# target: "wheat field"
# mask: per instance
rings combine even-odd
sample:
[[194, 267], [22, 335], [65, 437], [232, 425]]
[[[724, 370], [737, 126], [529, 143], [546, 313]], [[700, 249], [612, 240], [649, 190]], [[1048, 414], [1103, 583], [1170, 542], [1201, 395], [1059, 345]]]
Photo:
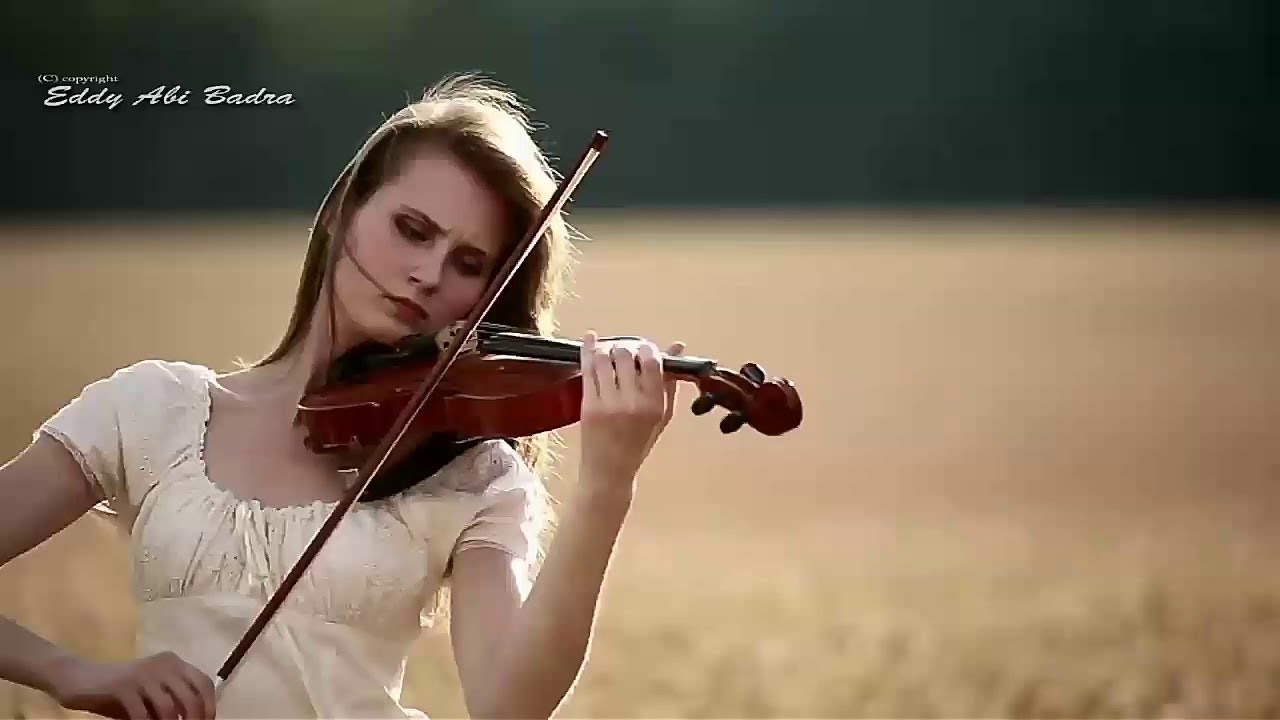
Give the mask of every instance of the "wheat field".
[[[796, 383], [806, 407], [803, 426], [784, 437], [718, 433], [717, 417], [693, 417], [684, 405], [642, 472], [640, 493], [610, 570], [591, 659], [562, 717], [1280, 717], [1280, 261], [1280, 219], [1262, 214], [1065, 212], [585, 214], [576, 222], [594, 241], [583, 245], [562, 333], [640, 334], [736, 368], [750, 360]], [[34, 427], [88, 382], [143, 357], [186, 359], [222, 368], [267, 350], [287, 318], [309, 218], [289, 217], [5, 226], [0, 258], [0, 317], [9, 342], [0, 360], [9, 388], [0, 441], [6, 460], [22, 448]], [[0, 611], [57, 642], [98, 657], [129, 657], [133, 629], [122, 540], [88, 517], [0, 570]], [[409, 667], [404, 700], [438, 718], [465, 715], [444, 629], [424, 633]], [[0, 716], [64, 717], [45, 697], [0, 685]], [[570, 429], [555, 491], [571, 492], [577, 436]]]

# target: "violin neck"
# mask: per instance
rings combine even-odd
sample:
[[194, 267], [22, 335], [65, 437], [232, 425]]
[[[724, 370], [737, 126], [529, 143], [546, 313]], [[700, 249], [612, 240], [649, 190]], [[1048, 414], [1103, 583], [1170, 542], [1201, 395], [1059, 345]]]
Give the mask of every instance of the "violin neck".
[[[491, 334], [477, 334], [477, 349], [484, 354], [508, 355], [575, 365], [581, 365], [581, 342], [514, 332], [500, 332]], [[694, 380], [708, 376], [716, 370], [716, 361], [703, 358], [662, 354], [664, 374]]]

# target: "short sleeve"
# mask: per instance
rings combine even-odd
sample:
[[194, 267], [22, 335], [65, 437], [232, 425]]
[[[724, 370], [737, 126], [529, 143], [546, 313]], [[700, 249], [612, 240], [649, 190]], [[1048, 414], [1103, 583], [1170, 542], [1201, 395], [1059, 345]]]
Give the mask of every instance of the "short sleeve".
[[108, 377], [97, 380], [83, 387], [79, 394], [50, 417], [33, 433], [33, 440], [43, 433], [59, 441], [74, 457], [100, 497], [111, 503], [124, 494], [126, 485], [123, 443], [120, 425], [121, 391], [129, 378], [132, 368], [121, 368]]
[[[531, 587], [540, 548], [540, 537], [547, 511], [549, 495], [539, 477], [513, 447], [503, 440], [487, 440], [467, 450], [445, 466], [432, 479], [401, 495], [395, 502], [410, 533], [425, 542], [434, 583], [447, 582], [456, 555], [470, 548], [493, 548], [507, 554], [524, 567], [520, 581], [521, 591], [526, 597]], [[422, 627], [431, 627], [438, 612], [444, 609], [438, 591], [425, 606], [421, 619]]]
[[501, 469], [484, 489], [478, 511], [460, 533], [454, 552], [476, 547], [490, 547], [504, 551], [516, 558], [532, 563], [539, 549], [539, 536], [542, 529], [546, 491], [539, 478], [518, 453], [504, 442], [493, 442], [479, 458], [483, 465]]

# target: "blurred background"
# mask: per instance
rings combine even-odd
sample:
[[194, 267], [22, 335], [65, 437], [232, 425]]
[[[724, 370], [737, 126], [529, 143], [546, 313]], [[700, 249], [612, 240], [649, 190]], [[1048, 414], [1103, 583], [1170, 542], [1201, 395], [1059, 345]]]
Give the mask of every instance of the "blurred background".
[[[750, 360], [796, 383], [805, 405], [804, 425], [784, 437], [719, 433], [715, 418], [679, 413], [650, 459], [606, 588], [593, 655], [564, 717], [1280, 717], [1280, 528], [1280, 270], [1276, 14], [1266, 2], [1049, 0], [1045, 1], [549, 2], [223, 3], [185, 6], [180, 16], [156, 3], [76, 0], [5, 8], [7, 190], [0, 195], [0, 318], [9, 341], [0, 363], [10, 381], [0, 439], [5, 461], [26, 446], [34, 429], [89, 382], [142, 358], [184, 359], [225, 370], [270, 348], [287, 320], [312, 214], [336, 175], [379, 122], [448, 72], [480, 71], [510, 86], [532, 106], [540, 142], [564, 171], [598, 126], [611, 130], [610, 146], [575, 195], [570, 219], [586, 234], [562, 333], [640, 334], [735, 368]], [[0, 611], [53, 640], [95, 657], [130, 657], [134, 618], [122, 537], [88, 517], [0, 570]], [[436, 718], [465, 715], [444, 629], [426, 633], [409, 667], [404, 699]], [[0, 684], [0, 717], [63, 716], [45, 697]], [[204, 87], [292, 96], [289, 105], [204, 105]], [[578, 445], [571, 429], [553, 489], [571, 493]], [[119, 104], [44, 104], [58, 85], [86, 100], [120, 94]], [[187, 104], [133, 103], [141, 94], [174, 89], [191, 92]]]

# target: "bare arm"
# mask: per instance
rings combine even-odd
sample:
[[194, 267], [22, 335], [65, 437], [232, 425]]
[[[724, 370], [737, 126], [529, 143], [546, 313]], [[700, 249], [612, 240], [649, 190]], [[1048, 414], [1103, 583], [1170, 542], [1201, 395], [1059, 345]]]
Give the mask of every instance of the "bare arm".
[[[521, 605], [510, 565], [499, 561], [494, 552], [477, 548], [459, 552], [455, 560], [454, 601], [455, 654], [469, 709], [474, 717], [548, 718], [565, 699], [586, 661], [604, 578], [621, 529], [633, 499], [638, 470], [672, 416], [677, 390], [675, 380], [664, 380], [656, 346], [644, 340], [634, 354], [626, 348], [597, 346], [594, 331], [584, 336], [581, 359], [584, 381], [581, 430], [582, 458], [578, 487], [527, 600]], [[674, 342], [668, 353], [680, 354], [684, 344]]]
[[[0, 567], [38, 545], [76, 520], [101, 499], [71, 454], [54, 439], [42, 434], [6, 465], [0, 466]], [[7, 618], [0, 617], [0, 678], [52, 694], [56, 676], [75, 659], [73, 655]]]
[[455, 561], [452, 631], [455, 657], [471, 717], [482, 718], [515, 717], [524, 718], [548, 718], [568, 695], [586, 660], [604, 577], [631, 500], [630, 491], [596, 490], [585, 484], [570, 503], [527, 601], [521, 605], [517, 575], [510, 557], [498, 549], [476, 548], [460, 552]]

